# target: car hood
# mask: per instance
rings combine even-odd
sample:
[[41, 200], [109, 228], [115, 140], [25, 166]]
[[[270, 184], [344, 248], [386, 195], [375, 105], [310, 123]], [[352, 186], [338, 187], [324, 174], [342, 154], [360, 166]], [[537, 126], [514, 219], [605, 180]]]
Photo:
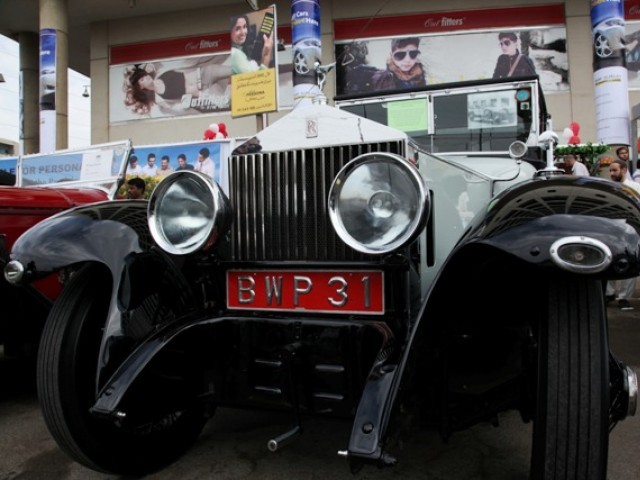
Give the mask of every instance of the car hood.
[[32, 208], [58, 210], [67, 209], [78, 205], [108, 200], [108, 195], [103, 191], [98, 189], [84, 188], [80, 189], [66, 188], [31, 187], [0, 186], [0, 210], [11, 208]]
[[530, 163], [523, 161], [519, 162], [506, 155], [472, 155], [450, 154], [438, 154], [437, 156], [450, 162], [461, 166], [465, 169], [469, 170], [494, 180], [509, 180], [516, 176], [523, 176], [532, 178], [536, 170]]

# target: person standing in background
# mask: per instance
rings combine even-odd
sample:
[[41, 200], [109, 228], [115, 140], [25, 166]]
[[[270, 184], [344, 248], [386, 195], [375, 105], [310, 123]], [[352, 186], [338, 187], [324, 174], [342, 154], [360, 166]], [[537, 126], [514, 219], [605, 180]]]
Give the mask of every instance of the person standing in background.
[[[629, 301], [635, 291], [636, 279], [637, 278], [633, 277], [628, 279], [623, 279], [607, 282], [605, 296], [607, 304], [617, 298], [620, 310], [634, 310]], [[640, 197], [640, 184], [632, 180], [628, 174], [627, 162], [620, 159], [614, 159], [609, 166], [609, 171], [611, 178], [614, 182], [618, 182], [631, 189]]]
[[625, 146], [621, 146], [616, 149], [616, 154], [617, 158], [627, 163], [628, 166], [629, 156], [629, 152], [628, 147]]
[[618, 159], [624, 161], [628, 168], [628, 174], [634, 181], [638, 181], [640, 178], [640, 173], [638, 173], [637, 168], [632, 172], [633, 165], [630, 163], [629, 150], [627, 146], [621, 146], [616, 148], [615, 152]]
[[568, 154], [564, 156], [565, 170], [566, 168], [567, 172], [573, 175], [580, 176], [589, 176], [590, 174], [587, 167], [583, 163], [578, 161], [575, 155], [571, 154]]
[[639, 183], [640, 183], [640, 159], [638, 159], [636, 163], [636, 168], [632, 176], [633, 180]]
[[134, 177], [127, 181], [127, 198], [130, 199], [136, 199], [134, 200], [144, 199], [144, 194], [146, 185], [144, 180], [138, 177]]

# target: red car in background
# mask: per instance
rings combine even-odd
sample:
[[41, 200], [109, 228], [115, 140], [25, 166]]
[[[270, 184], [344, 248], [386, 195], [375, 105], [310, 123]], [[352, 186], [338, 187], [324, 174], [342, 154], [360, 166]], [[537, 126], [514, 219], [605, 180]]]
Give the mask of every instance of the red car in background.
[[[119, 180], [123, 178], [130, 147], [129, 141], [118, 143], [93, 146], [80, 150], [70, 150], [42, 155], [30, 155], [19, 158], [17, 164], [18, 177], [6, 172], [0, 172], [0, 265], [4, 266], [14, 242], [24, 232], [42, 220], [76, 206], [114, 199]], [[61, 291], [62, 285], [59, 277], [49, 277], [23, 289], [10, 285], [3, 276], [0, 280], [0, 301], [3, 309], [0, 318], [0, 345], [4, 347], [5, 356], [32, 356], [36, 351], [41, 331], [52, 304]]]

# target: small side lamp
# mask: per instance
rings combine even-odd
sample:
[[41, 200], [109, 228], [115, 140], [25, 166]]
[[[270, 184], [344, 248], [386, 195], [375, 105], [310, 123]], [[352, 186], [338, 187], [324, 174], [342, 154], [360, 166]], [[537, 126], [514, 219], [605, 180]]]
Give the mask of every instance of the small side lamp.
[[84, 88], [84, 90], [82, 94], [83, 97], [88, 98], [90, 95], [88, 89], [88, 85], [85, 85]]

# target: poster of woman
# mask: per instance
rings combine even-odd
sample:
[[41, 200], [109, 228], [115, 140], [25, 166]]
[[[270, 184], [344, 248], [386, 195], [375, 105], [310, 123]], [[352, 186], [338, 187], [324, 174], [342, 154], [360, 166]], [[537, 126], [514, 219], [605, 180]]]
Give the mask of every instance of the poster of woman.
[[112, 66], [110, 73], [110, 116], [112, 122], [143, 118], [153, 118], [212, 113], [230, 110], [230, 79], [231, 70], [228, 53], [132, 64]]
[[230, 20], [230, 39], [231, 47], [230, 62], [232, 75], [231, 82], [231, 112], [233, 117], [278, 111], [278, 80], [276, 34], [276, 14], [275, 5], [265, 9], [232, 16]]

